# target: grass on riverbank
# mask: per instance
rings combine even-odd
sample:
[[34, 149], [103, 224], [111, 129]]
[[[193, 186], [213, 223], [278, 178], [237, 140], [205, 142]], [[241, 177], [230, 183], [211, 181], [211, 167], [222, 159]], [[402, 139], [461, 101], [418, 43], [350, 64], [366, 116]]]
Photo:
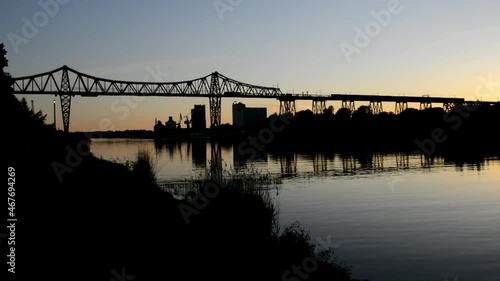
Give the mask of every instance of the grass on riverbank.
[[[194, 260], [202, 266], [204, 274], [192, 277], [203, 278], [207, 272], [222, 277], [250, 280], [301, 280], [306, 275], [308, 280], [350, 280], [351, 270], [346, 264], [338, 261], [332, 248], [321, 248], [313, 243], [309, 234], [298, 222], [286, 227], [281, 231], [278, 217], [279, 207], [271, 193], [275, 189], [269, 187], [278, 184], [270, 176], [253, 169], [247, 170], [217, 170], [212, 161], [208, 169], [194, 177], [185, 200], [182, 200], [180, 209], [187, 224], [188, 252], [198, 252]], [[214, 259], [215, 255], [220, 258]]]

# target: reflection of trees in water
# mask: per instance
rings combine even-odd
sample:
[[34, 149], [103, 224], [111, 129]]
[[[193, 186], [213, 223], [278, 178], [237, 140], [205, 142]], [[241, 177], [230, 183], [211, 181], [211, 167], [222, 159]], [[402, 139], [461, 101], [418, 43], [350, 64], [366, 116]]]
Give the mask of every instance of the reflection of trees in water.
[[478, 157], [473, 161], [466, 162], [462, 161], [457, 161], [455, 162], [457, 167], [461, 168], [462, 171], [465, 166], [468, 170], [475, 170], [480, 171], [484, 170], [484, 167], [491, 165], [493, 162], [500, 163], [500, 156], [495, 156], [491, 157]]
[[[463, 172], [464, 170], [465, 167], [467, 169], [465, 170], [473, 171], [475, 170], [480, 171], [484, 170], [484, 166], [488, 166], [487, 165], [489, 162], [489, 160], [486, 160], [485, 163], [479, 162], [479, 161], [471, 163], [457, 163], [455, 166], [457, 171]], [[497, 161], [500, 160], [500, 159], [497, 159]]]
[[343, 170], [348, 173], [353, 172], [357, 170], [384, 170], [384, 160], [385, 154], [380, 152], [376, 152], [370, 153], [362, 152], [364, 153], [345, 153], [341, 155], [343, 162]]
[[246, 169], [249, 162], [255, 162], [266, 163], [267, 165], [268, 159], [268, 153], [266, 152], [254, 151], [256, 152], [255, 154], [249, 153], [248, 152], [244, 153], [240, 152], [237, 145], [233, 145], [233, 164], [235, 169]]
[[372, 167], [372, 161], [373, 157], [371, 153], [354, 153], [349, 156], [353, 158], [353, 161], [355, 166], [357, 162], [359, 165], [359, 167], [354, 167], [357, 168], [360, 170], [364, 170], [371, 169]]

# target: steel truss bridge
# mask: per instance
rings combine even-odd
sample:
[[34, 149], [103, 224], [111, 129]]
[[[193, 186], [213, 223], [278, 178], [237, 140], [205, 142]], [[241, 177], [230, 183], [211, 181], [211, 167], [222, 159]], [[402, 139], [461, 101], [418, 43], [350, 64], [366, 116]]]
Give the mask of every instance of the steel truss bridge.
[[452, 110], [456, 105], [466, 103], [464, 99], [456, 98], [393, 96], [365, 95], [343, 95], [335, 94], [328, 96], [317, 96], [283, 93], [279, 88], [254, 85], [237, 81], [216, 72], [203, 77], [191, 80], [176, 82], [139, 82], [123, 81], [100, 78], [77, 71], [65, 65], [54, 70], [34, 75], [14, 78], [12, 86], [15, 94], [55, 95], [60, 97], [61, 108], [64, 131], [69, 132], [71, 105], [71, 98], [77, 95], [84, 97], [113, 96], [140, 96], [163, 97], [208, 97], [210, 108], [210, 126], [215, 127], [221, 125], [221, 104], [222, 98], [272, 98], [280, 101], [280, 114], [295, 114], [296, 110], [295, 101], [300, 100], [307, 100], [312, 101], [312, 112], [321, 114], [326, 108], [326, 101], [341, 101], [344, 108], [355, 111], [355, 101], [362, 101], [369, 102], [369, 108], [375, 114], [383, 111], [382, 102], [392, 102], [396, 103], [395, 114], [400, 113], [408, 108], [408, 103], [420, 103], [420, 108], [431, 108], [433, 103], [440, 103], [447, 110]]

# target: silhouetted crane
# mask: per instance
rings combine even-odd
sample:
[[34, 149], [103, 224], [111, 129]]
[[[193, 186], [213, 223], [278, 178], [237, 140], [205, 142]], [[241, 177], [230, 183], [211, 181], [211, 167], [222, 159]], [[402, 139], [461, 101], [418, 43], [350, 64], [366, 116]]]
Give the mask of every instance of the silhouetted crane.
[[184, 123], [185, 124], [187, 129], [190, 129], [191, 120], [189, 120], [188, 116], [191, 114], [189, 113], [186, 115], [184, 115], [185, 120], [183, 122], [183, 118], [182, 114], [180, 114], [179, 121], [177, 125], [177, 128], [180, 129], [181, 127], [181, 123]]
[[179, 120], [177, 124], [177, 129], [180, 129], [181, 128], [182, 118], [182, 114], [180, 114]]
[[184, 116], [185, 118], [184, 124], [186, 124], [187, 129], [190, 129], [191, 119], [190, 121], [188, 117], [190, 113], [187, 113], [189, 114]]

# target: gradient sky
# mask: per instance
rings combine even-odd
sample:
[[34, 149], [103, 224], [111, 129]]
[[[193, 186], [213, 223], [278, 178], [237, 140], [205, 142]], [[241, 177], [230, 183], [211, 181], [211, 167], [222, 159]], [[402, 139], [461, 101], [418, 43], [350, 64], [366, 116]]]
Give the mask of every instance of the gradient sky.
[[[499, 100], [500, 93], [500, 0], [476, 0], [436, 1], [400, 0], [402, 12], [391, 15], [390, 23], [382, 28], [348, 61], [339, 46], [343, 43], [355, 46], [356, 27], [362, 30], [374, 20], [373, 11], [387, 10], [389, 0], [352, 1], [246, 0], [195, 0], [145, 1], [59, 0], [58, 9], [38, 31], [15, 49], [8, 34], [23, 36], [23, 17], [34, 24], [34, 15], [46, 13], [37, 1], [3, 1], [0, 5], [0, 39], [6, 46], [9, 63], [7, 70], [14, 77], [36, 74], [66, 65], [85, 73], [105, 78], [125, 80], [142, 81], [148, 76], [148, 67], [166, 73], [163, 82], [187, 80], [200, 77], [216, 71], [240, 81], [265, 86], [278, 85], [285, 92], [320, 94], [345, 93], [461, 97], [469, 99]], [[179, 114], [187, 114], [194, 104], [208, 104], [208, 98], [150, 98], [137, 103], [126, 117], [111, 110], [111, 104], [120, 97], [81, 98], [75, 96], [72, 105], [70, 130], [101, 130], [99, 123], [104, 119], [110, 120], [115, 130], [134, 129], [152, 129], [155, 117], [164, 120], [171, 116], [178, 120]], [[53, 121], [52, 104], [53, 96], [30, 96], [26, 100], [34, 100], [36, 110], [41, 109], [47, 114], [48, 122]], [[243, 99], [248, 106], [266, 106], [269, 114], [279, 111], [279, 102], [274, 100]], [[222, 122], [230, 124], [232, 99], [223, 99]], [[297, 103], [298, 110], [311, 108], [310, 102]], [[220, 15], [215, 6], [231, 8]], [[385, 104], [385, 110], [393, 110], [394, 104]], [[62, 123], [58, 106], [58, 126]], [[339, 103], [331, 103], [337, 110]], [[45, 3], [57, 0], [40, 0]]]

